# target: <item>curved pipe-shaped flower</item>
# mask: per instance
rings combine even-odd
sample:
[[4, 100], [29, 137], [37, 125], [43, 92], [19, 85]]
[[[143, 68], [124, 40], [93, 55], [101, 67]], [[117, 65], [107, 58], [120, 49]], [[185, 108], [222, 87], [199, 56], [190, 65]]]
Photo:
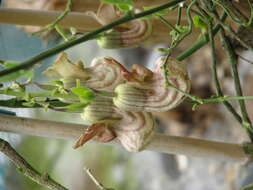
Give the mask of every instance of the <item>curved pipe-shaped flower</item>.
[[140, 151], [151, 141], [153, 134], [155, 123], [153, 117], [151, 113], [141, 112], [130, 112], [122, 111], [115, 107], [111, 99], [103, 97], [97, 96], [95, 100], [86, 107], [85, 106], [84, 110], [82, 114], [82, 118], [87, 122], [91, 124], [91, 126], [80, 138], [76, 143], [75, 148], [81, 146], [90, 139], [97, 135], [97, 140], [104, 142], [110, 141], [116, 137], [127, 150], [134, 152]]
[[[149, 37], [152, 33], [152, 23], [150, 19], [146, 18], [139, 18], [141, 19], [136, 19], [125, 24], [123, 24], [114, 28], [113, 29], [106, 32], [98, 38], [98, 45], [103, 48], [113, 49], [114, 48], [128, 48], [137, 47]], [[119, 11], [114, 5], [110, 4], [101, 3], [98, 10], [96, 14], [92, 12], [87, 12], [87, 14], [95, 18], [100, 24], [104, 25], [108, 24], [117, 19], [123, 16], [122, 12]]]
[[169, 59], [167, 64], [168, 80], [174, 87], [166, 87], [165, 85], [166, 81], [163, 72], [162, 67], [166, 57], [162, 57], [157, 60], [156, 65], [156, 69], [153, 73], [152, 77], [150, 77], [146, 80], [142, 82], [127, 82], [123, 84], [118, 85], [115, 90], [116, 95], [113, 99], [114, 104], [119, 108], [126, 111], [131, 111], [140, 112], [144, 111], [151, 112], [161, 112], [166, 111], [173, 108], [181, 102], [184, 96], [181, 92], [174, 88], [175, 87], [185, 92], [188, 92], [190, 88], [190, 82], [185, 65], [177, 62], [175, 60]]
[[56, 78], [60, 78], [63, 79], [64, 87], [68, 89], [76, 86], [76, 80], [79, 79], [82, 86], [98, 90], [113, 91], [117, 86], [125, 81], [124, 73], [129, 72], [121, 64], [114, 59], [109, 57], [102, 57], [93, 59], [90, 67], [84, 67], [82, 62], [80, 60], [77, 64], [73, 64], [67, 57], [67, 53], [62, 53], [56, 60], [52, 66], [47, 69], [44, 73], [48, 76]]

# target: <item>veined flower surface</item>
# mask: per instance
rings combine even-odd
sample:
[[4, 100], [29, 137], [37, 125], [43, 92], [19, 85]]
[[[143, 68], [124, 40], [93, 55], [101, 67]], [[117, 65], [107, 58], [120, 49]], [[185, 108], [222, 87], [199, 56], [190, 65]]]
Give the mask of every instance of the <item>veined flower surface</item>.
[[157, 60], [156, 65], [156, 69], [153, 73], [152, 77], [149, 77], [146, 81], [138, 82], [127, 82], [123, 84], [118, 85], [115, 90], [117, 96], [113, 98], [114, 104], [119, 108], [126, 111], [133, 111], [140, 112], [144, 111], [151, 112], [161, 112], [166, 111], [173, 108], [181, 102], [184, 96], [181, 92], [174, 88], [175, 87], [181, 90], [181, 91], [188, 92], [190, 88], [190, 82], [185, 65], [179, 63], [172, 59], [170, 59], [168, 65], [167, 63], [168, 80], [174, 87], [171, 86], [167, 87], [165, 86], [166, 80], [162, 68], [166, 57], [162, 57]]
[[[136, 47], [140, 45], [140, 43], [144, 42], [152, 33], [152, 23], [150, 19], [146, 18], [139, 18], [141, 19], [136, 19], [125, 24], [124, 24], [117, 26], [111, 30], [108, 31], [98, 38], [98, 43], [100, 47], [105, 48], [113, 49], [114, 48], [129, 48]], [[100, 23], [104, 25], [108, 24], [119, 18], [123, 16], [123, 13], [114, 6], [115, 5], [109, 4], [101, 3], [98, 10], [96, 14], [92, 12], [88, 12], [87, 14], [92, 16], [93, 17]]]
[[[85, 121], [90, 123], [98, 132], [93, 134], [94, 136], [98, 134], [98, 139], [99, 141], [101, 136], [102, 140], [107, 139], [112, 140], [113, 138], [112, 134], [116, 135], [115, 136], [128, 151], [136, 152], [143, 150], [147, 144], [151, 141], [153, 134], [155, 123], [153, 117], [151, 113], [141, 112], [129, 112], [123, 111], [119, 109], [114, 106], [112, 100], [104, 97], [97, 96], [95, 100], [85, 108], [82, 114], [82, 117]], [[81, 142], [84, 138], [90, 134], [84, 134], [84, 137], [83, 134], [77, 143], [80, 147], [85, 141]], [[102, 127], [108, 130], [101, 130]], [[96, 126], [100, 126], [98, 131]], [[91, 131], [93, 129], [88, 129]]]
[[64, 87], [68, 89], [76, 86], [76, 80], [79, 79], [81, 85], [92, 89], [110, 91], [114, 90], [117, 85], [123, 83], [125, 79], [124, 78], [123, 73], [128, 72], [121, 64], [112, 58], [108, 57], [95, 58], [92, 62], [90, 67], [84, 67], [81, 61], [78, 62], [78, 64], [73, 64], [67, 57], [67, 53], [62, 53], [56, 60], [52, 66], [47, 69], [44, 73], [51, 77], [59, 78], [63, 79]]

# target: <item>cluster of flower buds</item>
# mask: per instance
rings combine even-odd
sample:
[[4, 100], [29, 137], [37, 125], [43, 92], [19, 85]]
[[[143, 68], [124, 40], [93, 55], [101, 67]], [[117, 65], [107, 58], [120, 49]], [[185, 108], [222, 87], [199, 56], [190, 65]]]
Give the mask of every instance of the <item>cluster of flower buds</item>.
[[[113, 49], [114, 48], [129, 48], [136, 47], [140, 45], [140, 43], [144, 42], [152, 33], [152, 23], [150, 19], [148, 18], [139, 18], [141, 19], [136, 19], [130, 22], [117, 26], [110, 30], [106, 32], [98, 38], [98, 45], [103, 48]], [[111, 4], [101, 3], [98, 9], [97, 13], [91, 12], [87, 12], [87, 15], [89, 15], [96, 19], [100, 24], [105, 25], [106, 25], [116, 20], [123, 16], [123, 12], [118, 9], [117, 8], [117, 7]], [[137, 13], [140, 10], [136, 10]]]
[[[64, 86], [67, 90], [75, 87], [77, 78], [80, 82], [81, 86], [95, 90], [96, 96], [90, 104], [83, 108], [81, 115], [85, 122], [89, 123], [90, 127], [81, 136], [76, 143], [75, 148], [79, 147], [92, 138], [96, 137], [98, 141], [107, 142], [117, 138], [125, 148], [130, 151], [136, 152], [144, 149], [146, 145], [150, 142], [154, 133], [155, 123], [151, 112], [157, 112], [166, 111], [174, 107], [181, 102], [183, 98], [183, 94], [179, 92], [174, 88], [165, 86], [165, 77], [161, 68], [165, 61], [164, 57], [158, 59], [156, 66], [156, 70], [153, 72], [139, 65], [132, 65], [132, 71], [128, 71], [124, 66], [112, 58], [107, 57], [97, 58], [93, 60], [90, 67], [84, 67], [80, 61], [76, 64], [71, 63], [64, 52], [50, 68], [44, 72], [49, 76], [63, 79]], [[190, 87], [190, 83], [185, 66], [169, 58], [166, 66], [169, 82], [177, 88], [188, 93]]]

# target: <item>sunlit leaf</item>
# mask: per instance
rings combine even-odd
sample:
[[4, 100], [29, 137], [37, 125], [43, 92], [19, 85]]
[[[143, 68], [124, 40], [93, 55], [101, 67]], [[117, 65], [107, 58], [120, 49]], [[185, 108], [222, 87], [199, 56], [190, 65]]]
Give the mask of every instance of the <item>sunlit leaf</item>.
[[202, 29], [208, 28], [207, 27], [207, 25], [206, 24], [200, 16], [194, 16], [193, 18], [193, 22], [196, 27]]
[[53, 80], [49, 82], [51, 82], [51, 83], [56, 85], [59, 86], [63, 87], [64, 85], [63, 81], [59, 80]]
[[71, 91], [78, 96], [81, 102], [84, 103], [88, 103], [94, 99], [95, 98], [95, 94], [91, 89], [82, 87], [78, 87], [80, 88], [71, 88]]
[[67, 109], [70, 110], [81, 110], [89, 104], [86, 103], [74, 103], [76, 104], [71, 104], [67, 106]]
[[21, 104], [24, 106], [27, 107], [34, 107], [35, 103], [29, 102], [25, 102]]

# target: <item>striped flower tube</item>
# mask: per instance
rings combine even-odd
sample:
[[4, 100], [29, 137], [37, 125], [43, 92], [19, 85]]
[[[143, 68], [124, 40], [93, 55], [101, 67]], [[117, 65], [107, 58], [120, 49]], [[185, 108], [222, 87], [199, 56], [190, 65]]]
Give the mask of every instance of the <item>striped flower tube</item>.
[[[98, 37], [97, 41], [99, 46], [103, 48], [111, 49], [118, 48], [130, 48], [137, 47], [149, 37], [152, 33], [152, 21], [148, 18], [139, 18], [141, 19], [136, 19], [127, 23], [117, 26], [110, 30], [106, 32], [102, 35]], [[123, 16], [123, 13], [114, 6], [115, 5], [109, 4], [101, 3], [98, 10], [96, 14], [92, 12], [87, 12], [87, 14], [91, 16], [97, 20], [100, 24], [105, 25], [110, 23]], [[137, 13], [140, 10], [136, 10]]]
[[117, 85], [122, 84], [125, 80], [124, 73], [129, 72], [121, 64], [112, 58], [108, 57], [95, 58], [92, 62], [90, 67], [84, 67], [80, 60], [77, 64], [73, 64], [67, 57], [67, 53], [62, 53], [57, 59], [52, 66], [47, 69], [44, 73], [48, 76], [56, 78], [59, 78], [63, 80], [64, 86], [67, 89], [69, 89], [76, 86], [76, 80], [79, 79], [82, 86], [98, 90], [111, 91], [115, 89]]
[[153, 117], [151, 113], [143, 112], [129, 112], [123, 111], [119, 109], [114, 106], [112, 100], [108, 98], [97, 96], [95, 100], [90, 104], [86, 107], [81, 115], [85, 122], [92, 124], [85, 133], [81, 135], [79, 139], [76, 143], [75, 148], [82, 146], [86, 142], [95, 136], [97, 136], [97, 141], [107, 142], [113, 140], [114, 138], [118, 139], [125, 148], [129, 151], [133, 152], [137, 152], [143, 150], [147, 144], [151, 141], [154, 131], [155, 123]]
[[174, 88], [175, 87], [185, 92], [189, 92], [190, 88], [190, 82], [185, 65], [182, 64], [172, 59], [169, 59], [167, 64], [168, 80], [174, 87], [171, 86], [167, 87], [165, 85], [166, 81], [165, 79], [164, 72], [162, 68], [166, 57], [162, 57], [157, 60], [156, 65], [156, 69], [153, 73], [152, 77], [150, 77], [146, 80], [141, 82], [127, 82], [123, 84], [118, 85], [115, 90], [116, 95], [113, 99], [114, 104], [121, 110], [139, 112], [144, 112], [142, 111], [151, 112], [163, 112], [171, 109], [178, 105], [182, 100], [184, 96], [181, 92]]

